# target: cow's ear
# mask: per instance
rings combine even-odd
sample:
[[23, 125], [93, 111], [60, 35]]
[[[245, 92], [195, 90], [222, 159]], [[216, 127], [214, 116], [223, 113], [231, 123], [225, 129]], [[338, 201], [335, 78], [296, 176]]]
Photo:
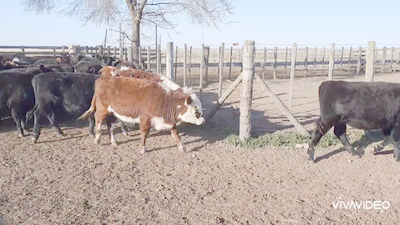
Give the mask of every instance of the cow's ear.
[[191, 97], [189, 96], [186, 100], [186, 105], [190, 105], [193, 101]]

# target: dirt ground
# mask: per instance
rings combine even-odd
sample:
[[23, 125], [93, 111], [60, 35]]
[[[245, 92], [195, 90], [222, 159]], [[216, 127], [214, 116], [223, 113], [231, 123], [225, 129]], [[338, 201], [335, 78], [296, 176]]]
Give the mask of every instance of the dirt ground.
[[[397, 170], [400, 164], [395, 161], [392, 155], [393, 146], [388, 146], [380, 155], [373, 155], [372, 147], [376, 142], [365, 148], [363, 158], [355, 158], [342, 149], [340, 145], [327, 148], [316, 147], [317, 164], [308, 163], [306, 159], [306, 149], [296, 149], [288, 147], [265, 147], [253, 150], [237, 148], [226, 142], [227, 135], [238, 133], [240, 89], [236, 89], [213, 119], [203, 126], [182, 125], [178, 128], [189, 152], [183, 153], [178, 150], [169, 132], [152, 132], [147, 143], [150, 152], [141, 155], [139, 148], [139, 131], [132, 130], [129, 138], [117, 133], [118, 147], [111, 146], [107, 133], [102, 138], [102, 144], [96, 147], [85, 124], [70, 124], [62, 126], [67, 137], [59, 137], [51, 127], [44, 128], [37, 144], [30, 144], [30, 137], [19, 138], [11, 120], [1, 120], [0, 147], [0, 224], [198, 224], [396, 224], [400, 219], [399, 209], [400, 203], [400, 177]], [[295, 132], [294, 128], [270, 98], [264, 93], [259, 85], [254, 84], [252, 123], [254, 136], [277, 132]], [[313, 130], [314, 120], [319, 116], [318, 87], [325, 77], [296, 78], [292, 112], [308, 130]], [[391, 208], [382, 210], [364, 209], [335, 209], [332, 204], [337, 201], [388, 201]], [[287, 105], [289, 80], [267, 80], [267, 84]], [[207, 109], [217, 98], [218, 84], [214, 83], [205, 88], [203, 96], [203, 107]], [[377, 75], [375, 81], [400, 82], [400, 73]], [[352, 81], [365, 79], [361, 76], [345, 79]], [[225, 90], [231, 82], [224, 82]]]

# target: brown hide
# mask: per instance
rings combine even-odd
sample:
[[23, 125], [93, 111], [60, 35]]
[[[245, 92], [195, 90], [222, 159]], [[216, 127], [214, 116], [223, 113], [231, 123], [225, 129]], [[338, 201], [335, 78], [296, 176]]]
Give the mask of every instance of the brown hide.
[[[141, 120], [149, 120], [154, 117], [163, 117], [168, 124], [175, 125], [179, 113], [184, 114], [187, 108], [184, 103], [191, 96], [180, 91], [173, 91], [168, 94], [156, 83], [147, 80], [128, 77], [117, 77], [109, 78], [103, 77], [100, 79], [96, 80], [95, 89], [96, 107], [96, 113], [109, 115], [107, 108], [110, 106], [117, 114], [133, 118], [137, 118], [140, 116]], [[179, 111], [177, 105], [181, 106]]]

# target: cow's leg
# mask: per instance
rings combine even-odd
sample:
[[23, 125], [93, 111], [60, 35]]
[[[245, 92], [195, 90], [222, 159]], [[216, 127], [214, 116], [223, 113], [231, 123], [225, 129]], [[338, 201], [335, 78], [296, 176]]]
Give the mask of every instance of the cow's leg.
[[356, 156], [360, 157], [360, 156], [354, 149], [348, 141], [346, 134], [346, 124], [342, 123], [342, 124], [335, 125], [334, 132], [334, 133], [339, 139], [344, 146], [346, 150], [354, 156]]
[[89, 132], [90, 136], [94, 137], [95, 136], [94, 127], [94, 117], [95, 116], [91, 115], [88, 117], [89, 127]]
[[393, 155], [397, 162], [398, 161], [399, 163], [400, 159], [400, 124], [397, 124], [396, 122], [396, 126], [393, 128], [391, 136], [394, 143], [394, 146]]
[[47, 116], [48, 119], [51, 124], [55, 129], [58, 133], [58, 134], [62, 136], [66, 136], [66, 135], [61, 129], [59, 126], [59, 124], [57, 123], [54, 111], [51, 111]]
[[170, 130], [170, 131], [172, 135], [175, 139], [177, 145], [180, 151], [185, 152], [185, 148], [180, 139], [178, 132], [175, 127]]
[[107, 129], [108, 129], [110, 141], [112, 145], [117, 146], [118, 146], [118, 145], [114, 136], [114, 128], [115, 128], [112, 122], [113, 121], [109, 121], [111, 120], [106, 118]]
[[121, 122], [121, 130], [122, 130], [124, 135], [127, 137], [129, 137], [129, 130], [125, 123], [122, 121]]
[[95, 118], [96, 132], [95, 140], [94, 142], [95, 144], [99, 144], [100, 143], [101, 133], [101, 127], [102, 123], [107, 116], [107, 113], [102, 112], [99, 110], [97, 110], [95, 114]]
[[383, 129], [384, 139], [382, 142], [375, 147], [374, 146], [374, 150], [375, 154], [376, 152], [380, 152], [386, 145], [390, 143], [391, 139], [390, 141], [390, 136], [392, 129]]
[[34, 133], [32, 138], [32, 142], [35, 143], [36, 143], [38, 138], [39, 138], [41, 131], [41, 121], [43, 114], [44, 116], [44, 111], [40, 110], [41, 109], [36, 109], [34, 112]]
[[13, 118], [16, 125], [16, 128], [19, 133], [18, 136], [21, 137], [25, 137], [24, 132], [22, 128], [24, 126], [21, 126], [21, 122], [23, 121], [22, 117], [19, 115], [21, 115], [20, 110], [18, 110], [14, 108], [12, 108], [11, 111], [11, 115]]
[[146, 152], [146, 148], [145, 145], [147, 136], [149, 132], [151, 126], [150, 125], [150, 120], [147, 120], [141, 119], [140, 124], [141, 139], [140, 143], [141, 153], [145, 153]]
[[308, 156], [308, 160], [314, 162], [314, 156], [315, 148], [324, 134], [329, 131], [329, 129], [333, 126], [331, 125], [327, 125], [323, 123], [321, 118], [319, 118], [316, 122], [316, 127], [312, 135], [312, 139], [309, 147], [307, 152]]

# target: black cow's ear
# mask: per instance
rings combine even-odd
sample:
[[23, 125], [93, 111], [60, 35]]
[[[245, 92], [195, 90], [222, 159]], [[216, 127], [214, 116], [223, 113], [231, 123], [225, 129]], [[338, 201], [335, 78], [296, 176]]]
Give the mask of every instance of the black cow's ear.
[[186, 104], [189, 105], [193, 102], [192, 98], [189, 96], [186, 100]]

